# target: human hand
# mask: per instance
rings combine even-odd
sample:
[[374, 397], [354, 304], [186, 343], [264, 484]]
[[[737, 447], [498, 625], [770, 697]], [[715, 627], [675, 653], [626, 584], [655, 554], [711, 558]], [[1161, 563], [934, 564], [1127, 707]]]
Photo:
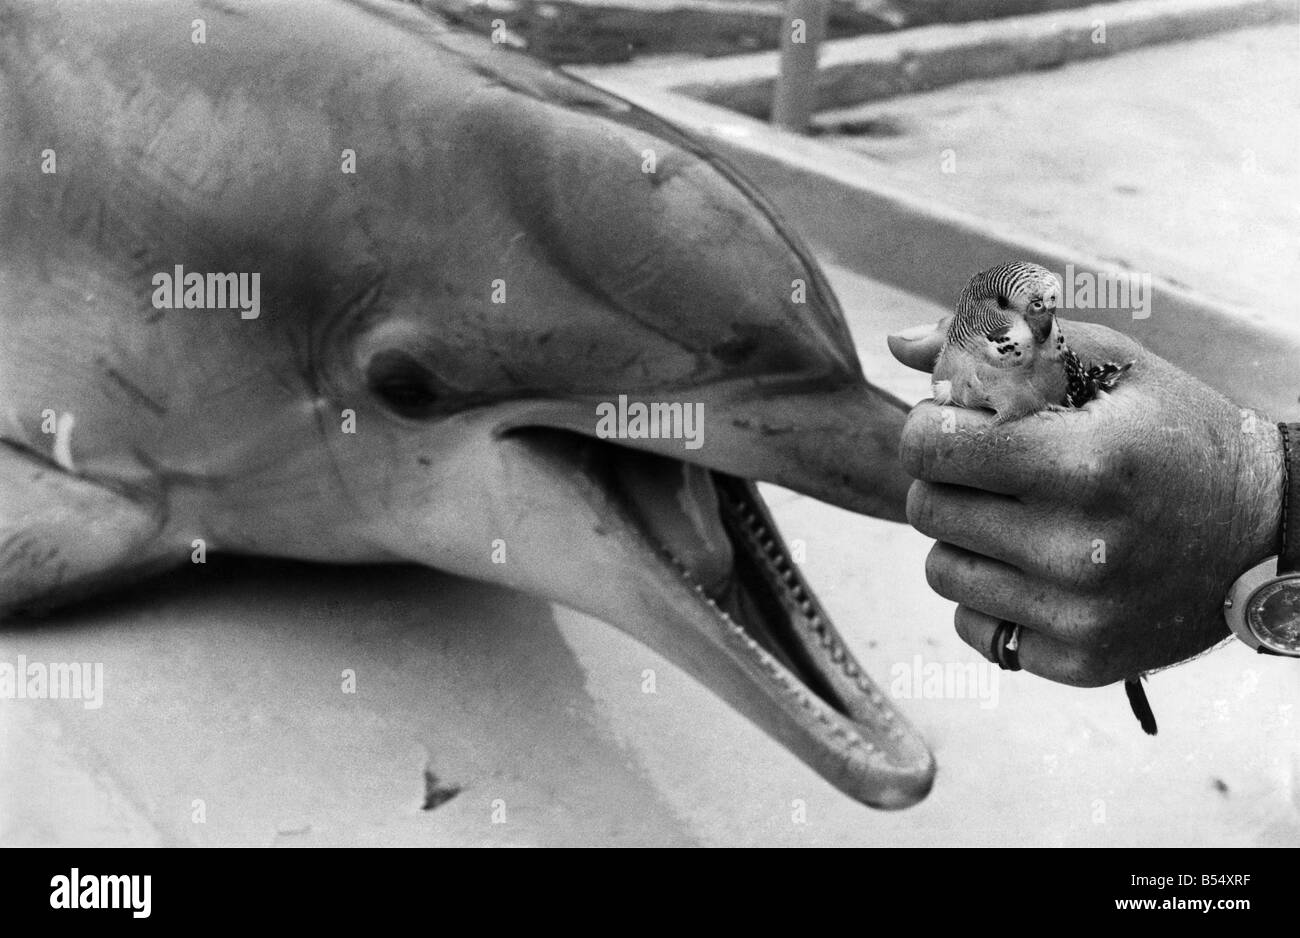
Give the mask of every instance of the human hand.
[[[1105, 326], [1061, 322], [1069, 344], [1086, 361], [1135, 362], [1116, 390], [1078, 410], [1043, 412], [998, 425], [989, 412], [919, 403], [908, 418], [901, 440], [902, 463], [915, 478], [907, 500], [908, 521], [937, 542], [926, 562], [927, 579], [934, 591], [956, 603], [957, 634], [987, 656], [997, 624], [1004, 619], [1023, 625], [1018, 659], [1025, 670], [1058, 682], [1080, 686], [1104, 685], [1189, 658], [1229, 635], [1221, 603], [1238, 575], [1277, 552], [1284, 473], [1280, 436], [1274, 422], [1233, 404], [1213, 389]], [[947, 320], [889, 337], [890, 350], [904, 364], [930, 372], [946, 332]]]

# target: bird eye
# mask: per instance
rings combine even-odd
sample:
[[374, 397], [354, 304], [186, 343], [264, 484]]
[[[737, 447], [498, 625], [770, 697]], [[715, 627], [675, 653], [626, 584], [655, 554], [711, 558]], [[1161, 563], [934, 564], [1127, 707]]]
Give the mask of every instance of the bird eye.
[[1029, 304], [1028, 309], [1031, 312], [1041, 312], [1044, 308], [1044, 303], [1040, 300], [1034, 300]]
[[1009, 308], [1010, 302], [1006, 296], [1002, 294], [998, 294], [996, 298], [997, 304], [1000, 309], [1005, 310]]

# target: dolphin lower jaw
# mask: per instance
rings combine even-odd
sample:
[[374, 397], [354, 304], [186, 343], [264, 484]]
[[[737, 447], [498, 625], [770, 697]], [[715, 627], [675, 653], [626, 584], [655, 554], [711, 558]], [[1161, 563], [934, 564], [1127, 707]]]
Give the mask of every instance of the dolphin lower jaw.
[[[575, 438], [562, 431], [531, 429], [509, 435], [550, 453], [550, 472], [559, 467], [554, 458], [576, 443], [581, 457], [559, 456], [586, 481], [574, 487], [600, 521], [604, 536], [591, 555], [593, 574], [578, 584], [552, 581], [544, 588], [524, 586], [610, 622], [678, 665], [845, 793], [873, 808], [905, 808], [923, 798], [931, 788], [936, 766], [922, 739], [865, 673], [799, 571], [753, 481], [607, 442]], [[692, 478], [688, 484], [673, 483], [676, 497], [665, 499], [651, 478], [662, 470], [677, 478], [683, 468]], [[681, 517], [667, 521], [661, 516], [675, 510]]]
[[753, 482], [704, 469], [717, 489], [721, 518], [731, 544], [734, 568], [726, 589], [712, 596], [666, 544], [659, 544], [663, 557], [712, 619], [715, 636], [756, 685], [726, 698], [733, 705], [846, 794], [873, 807], [891, 809], [912, 806], [930, 791], [935, 771], [934, 760], [918, 734], [896, 710], [858, 663], [798, 568]]

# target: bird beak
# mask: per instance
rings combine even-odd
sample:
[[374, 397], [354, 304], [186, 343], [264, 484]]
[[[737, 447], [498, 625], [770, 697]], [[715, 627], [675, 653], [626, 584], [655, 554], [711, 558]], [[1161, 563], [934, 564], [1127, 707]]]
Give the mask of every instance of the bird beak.
[[1040, 345], [1046, 342], [1051, 333], [1055, 318], [1054, 309], [1045, 309], [1040, 313], [1027, 313], [1025, 317], [1035, 342]]

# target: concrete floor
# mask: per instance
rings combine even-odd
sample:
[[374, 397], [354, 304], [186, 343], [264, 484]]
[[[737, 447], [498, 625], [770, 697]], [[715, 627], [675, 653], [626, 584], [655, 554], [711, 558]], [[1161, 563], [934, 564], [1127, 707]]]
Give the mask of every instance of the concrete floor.
[[823, 122], [851, 121], [871, 129], [866, 135], [826, 138], [862, 154], [891, 179], [912, 192], [1091, 254], [1165, 277], [1225, 303], [1300, 326], [1300, 172], [1300, 33], [1294, 23], [1221, 33], [1190, 42], [1152, 47], [1049, 71], [967, 83], [820, 116]]
[[[1118, 687], [1086, 692], [981, 666], [985, 694], [902, 700], [902, 705], [931, 741], [941, 765], [936, 790], [921, 806], [895, 815], [873, 812], [849, 801], [671, 665], [604, 624], [545, 603], [436, 573], [408, 568], [335, 568], [211, 558], [207, 567], [181, 571], [132, 594], [72, 611], [37, 625], [0, 630], [0, 659], [101, 661], [105, 670], [105, 705], [89, 711], [76, 702], [11, 701], [0, 704], [0, 844], [417, 845], [703, 844], [708, 845], [977, 845], [1300, 844], [1300, 753], [1295, 706], [1300, 677], [1287, 661], [1261, 660], [1238, 644], [1154, 678], [1148, 688], [1162, 731], [1152, 740], [1137, 728]], [[950, 604], [929, 593], [921, 568], [929, 543], [907, 528], [863, 518], [778, 490], [767, 490], [784, 533], [807, 544], [805, 571], [856, 652], [884, 688], [902, 697], [896, 677], [917, 665], [982, 662], [953, 636]], [[910, 400], [926, 394], [926, 379], [889, 361], [881, 337], [895, 326], [938, 318], [940, 310], [842, 270], [830, 270], [871, 375]], [[423, 811], [427, 773], [461, 792], [433, 811]], [[356, 671], [357, 694], [340, 693], [342, 670]], [[644, 670], [656, 670], [657, 694], [641, 693]]]

